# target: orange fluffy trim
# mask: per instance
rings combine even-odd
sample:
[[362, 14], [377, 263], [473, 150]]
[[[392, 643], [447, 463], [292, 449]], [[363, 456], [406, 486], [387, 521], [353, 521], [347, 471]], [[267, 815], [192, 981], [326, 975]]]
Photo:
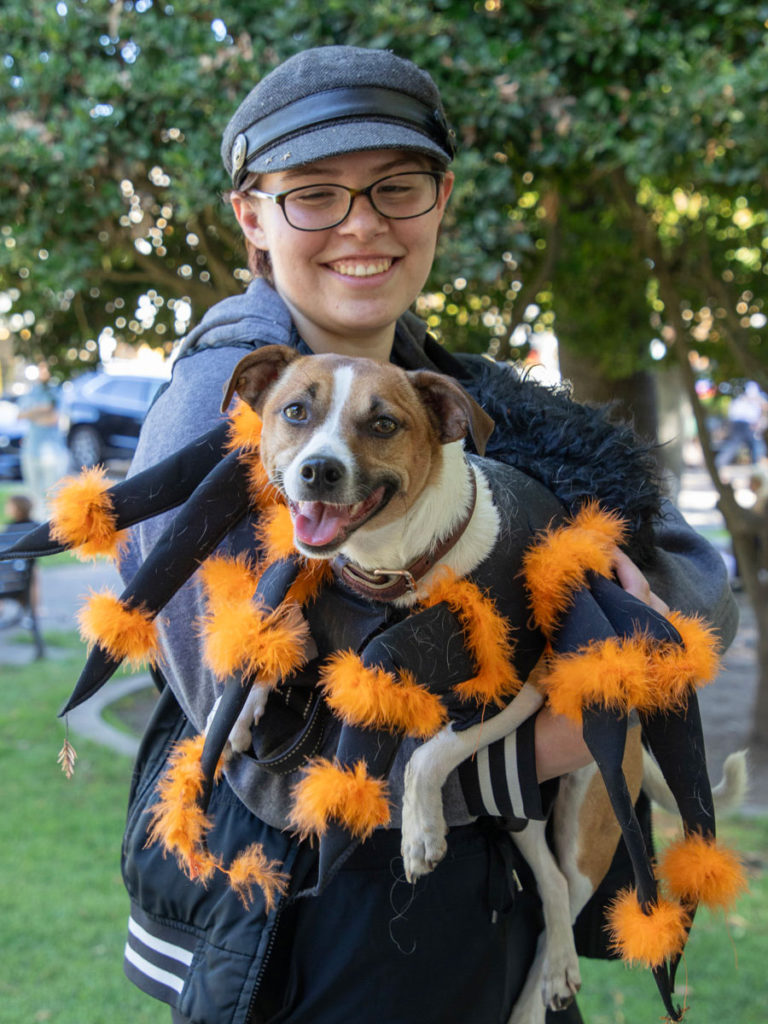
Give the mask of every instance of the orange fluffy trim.
[[714, 838], [708, 839], [697, 833], [675, 842], [666, 849], [659, 862], [659, 873], [671, 895], [688, 904], [702, 903], [707, 906], [728, 909], [739, 894], [747, 888], [746, 880], [738, 857], [731, 851], [718, 845]]
[[245, 463], [247, 471], [248, 488], [251, 504], [254, 508], [265, 509], [283, 500], [279, 492], [270, 482], [258, 452], [251, 453], [247, 452], [240, 456]]
[[678, 904], [660, 898], [650, 909], [649, 913], [644, 912], [638, 901], [635, 890], [629, 889], [620, 893], [606, 910], [607, 926], [611, 934], [611, 946], [626, 961], [652, 968], [658, 966], [668, 959], [680, 953], [685, 945], [690, 920], [684, 909]]
[[445, 601], [461, 623], [465, 642], [478, 670], [477, 675], [456, 685], [454, 690], [462, 700], [470, 700], [484, 704], [493, 703], [498, 706], [505, 704], [508, 698], [518, 692], [522, 684], [515, 671], [512, 661], [514, 650], [508, 621], [499, 613], [493, 600], [482, 593], [476, 585], [467, 579], [460, 579], [448, 574], [442, 574], [434, 583], [423, 605], [428, 608]]
[[290, 820], [292, 827], [303, 840], [311, 835], [323, 835], [330, 821], [334, 819], [360, 840], [365, 840], [376, 828], [388, 825], [390, 814], [385, 781], [369, 775], [365, 763], [360, 761], [350, 768], [325, 759], [318, 759], [308, 765], [302, 778], [293, 789], [293, 807]]
[[328, 705], [344, 722], [366, 728], [385, 729], [424, 739], [433, 736], [447, 722], [447, 713], [439, 698], [417, 682], [411, 673], [403, 671], [397, 679], [383, 669], [366, 667], [357, 655], [350, 651], [333, 654], [321, 668], [320, 682], [325, 691]]
[[277, 504], [266, 509], [261, 516], [255, 532], [257, 541], [264, 551], [265, 558], [269, 562], [294, 556], [298, 553], [294, 543], [294, 533], [293, 524], [288, 507], [283, 504]]
[[96, 644], [105, 649], [115, 660], [126, 660], [135, 667], [147, 661], [155, 665], [158, 653], [158, 641], [156, 625], [152, 616], [142, 607], [130, 608], [125, 606], [114, 593], [107, 590], [100, 593], [94, 593], [77, 614], [81, 637], [91, 646]]
[[552, 710], [577, 722], [581, 721], [583, 707], [594, 703], [626, 714], [632, 707], [643, 708], [654, 706], [655, 697], [651, 684], [646, 647], [643, 639], [634, 638], [622, 641], [617, 638], [610, 638], [603, 642], [590, 645], [575, 653], [555, 657], [540, 683], [545, 688]]
[[329, 560], [311, 559], [306, 559], [296, 579], [287, 592], [286, 600], [293, 601], [302, 606], [307, 604], [316, 598], [323, 587], [333, 580], [333, 571]]
[[116, 530], [116, 516], [108, 490], [110, 485], [105, 478], [105, 469], [99, 466], [83, 471], [79, 477], [67, 478], [57, 490], [51, 500], [51, 517], [50, 532], [52, 539], [74, 549], [77, 556], [85, 560], [105, 556], [116, 559], [127, 540], [127, 532]]
[[237, 855], [226, 872], [230, 885], [246, 909], [250, 909], [253, 901], [253, 885], [258, 886], [264, 895], [266, 913], [270, 912], [274, 906], [276, 897], [286, 893], [290, 876], [280, 870], [281, 864], [278, 860], [271, 860], [267, 857], [261, 844], [254, 843]]
[[678, 612], [671, 612], [668, 617], [669, 621], [680, 632], [684, 646], [673, 644], [661, 644], [652, 660], [652, 667], [658, 689], [658, 702], [660, 707], [677, 708], [684, 704], [690, 691], [697, 686], [705, 685], [715, 680], [719, 667], [716, 638], [713, 630], [705, 625], [700, 618], [685, 616]]
[[[298, 555], [294, 542], [294, 528], [290, 513], [286, 505], [278, 503], [264, 509], [255, 531], [256, 542], [263, 549], [267, 563]], [[286, 600], [295, 600], [298, 604], [303, 605], [314, 599], [325, 584], [334, 577], [329, 560], [302, 558], [302, 568], [297, 578], [289, 589]]]
[[584, 585], [587, 571], [592, 570], [605, 577], [611, 576], [614, 549], [624, 540], [627, 527], [616, 513], [601, 511], [596, 502], [590, 502], [566, 525], [547, 531], [523, 556], [523, 569], [535, 622], [549, 638], [560, 615], [570, 606], [572, 592]]
[[305, 663], [310, 630], [297, 604], [285, 603], [267, 614], [252, 601], [241, 601], [213, 609], [202, 621], [205, 661], [218, 678], [225, 678], [238, 671], [266, 682], [284, 677]]
[[197, 804], [203, 785], [203, 774], [200, 760], [204, 744], [204, 736], [200, 735], [178, 742], [171, 756], [169, 767], [157, 785], [159, 800], [151, 810], [147, 846], [159, 842], [166, 851], [175, 857], [181, 869], [191, 878], [206, 882], [220, 866], [219, 860], [210, 853], [205, 844], [206, 838], [212, 823]]
[[247, 555], [243, 554], [234, 558], [219, 556], [211, 557], [203, 563], [200, 570], [202, 582], [207, 602], [212, 609], [220, 609], [233, 603], [250, 601], [255, 591], [258, 575]]
[[257, 450], [261, 442], [262, 424], [260, 416], [245, 402], [238, 398], [234, 407], [229, 414], [229, 428], [226, 448], [229, 452], [241, 448], [248, 451]]

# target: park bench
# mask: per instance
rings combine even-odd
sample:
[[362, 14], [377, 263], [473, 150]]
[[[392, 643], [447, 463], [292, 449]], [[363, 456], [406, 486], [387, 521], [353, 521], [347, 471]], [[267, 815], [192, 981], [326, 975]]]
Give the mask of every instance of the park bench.
[[[10, 615], [5, 614], [5, 607], [0, 615], [0, 630], [18, 626], [28, 629], [31, 633], [35, 644], [36, 658], [40, 659], [46, 655], [37, 615], [34, 581], [35, 577], [35, 559], [18, 558], [0, 563], [0, 605], [6, 606], [10, 604], [15, 606]], [[9, 546], [23, 533], [28, 531], [33, 524], [11, 524], [0, 532], [0, 549]]]

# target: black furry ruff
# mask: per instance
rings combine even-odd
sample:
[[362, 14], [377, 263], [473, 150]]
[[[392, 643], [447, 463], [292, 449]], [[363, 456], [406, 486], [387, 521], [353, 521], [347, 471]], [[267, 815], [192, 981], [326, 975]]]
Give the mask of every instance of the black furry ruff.
[[567, 386], [548, 387], [520, 377], [512, 368], [483, 358], [460, 356], [461, 366], [471, 374], [460, 381], [497, 424], [486, 449], [486, 456], [514, 466], [547, 486], [571, 512], [575, 512], [590, 498], [597, 499], [604, 509], [617, 511], [627, 521], [630, 533], [625, 549], [637, 563], [646, 567], [652, 563], [654, 547], [652, 520], [660, 511], [662, 496], [657, 462], [653, 454], [654, 446], [641, 440], [627, 424], [609, 421], [607, 408], [586, 406], [571, 400]]

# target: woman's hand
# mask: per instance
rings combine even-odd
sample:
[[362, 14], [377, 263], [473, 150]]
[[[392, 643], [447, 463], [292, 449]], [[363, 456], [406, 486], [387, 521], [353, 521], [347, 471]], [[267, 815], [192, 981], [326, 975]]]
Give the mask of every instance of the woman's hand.
[[668, 615], [670, 608], [664, 601], [651, 591], [648, 581], [632, 560], [623, 552], [615, 547], [613, 557], [613, 568], [620, 584], [624, 590], [663, 615]]
[[569, 773], [585, 766], [592, 762], [593, 758], [583, 738], [581, 725], [562, 715], [554, 714], [549, 707], [545, 706], [537, 714], [534, 726], [534, 738], [537, 778], [540, 783]]

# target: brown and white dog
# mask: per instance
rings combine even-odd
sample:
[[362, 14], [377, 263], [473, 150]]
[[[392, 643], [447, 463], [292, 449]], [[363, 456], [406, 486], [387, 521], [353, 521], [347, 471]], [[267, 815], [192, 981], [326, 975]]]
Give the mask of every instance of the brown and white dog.
[[[289, 502], [297, 550], [312, 558], [344, 557], [367, 572], [404, 573], [443, 541], [450, 546], [397, 601], [406, 606], [425, 596], [436, 573], [446, 566], [460, 577], [468, 574], [490, 554], [499, 532], [499, 515], [480, 459], [466, 460], [462, 442], [469, 433], [481, 453], [494, 424], [454, 381], [428, 371], [409, 372], [365, 359], [330, 356], [302, 357], [282, 346], [267, 346], [244, 357], [234, 371], [222, 407], [227, 408], [235, 392], [262, 416], [261, 457], [268, 476]], [[571, 924], [608, 869], [620, 835], [601, 779], [592, 765], [562, 779], [554, 813], [555, 860], [547, 843], [544, 822], [532, 822], [514, 837], [534, 873], [541, 894], [545, 924], [536, 961], [511, 1017], [511, 1024], [536, 1024], [544, 1020], [546, 1005], [558, 1009], [569, 1002], [581, 984]], [[458, 733], [449, 725], [413, 753], [406, 772], [402, 820], [402, 852], [407, 877], [412, 881], [431, 870], [446, 853], [442, 788], [450, 772], [479, 749], [511, 733], [544, 703], [539, 690], [528, 680], [510, 705], [480, 725]], [[231, 737], [235, 750], [247, 747], [250, 727], [263, 710], [263, 696], [256, 692]], [[633, 729], [624, 771], [638, 793], [644, 768], [638, 729]], [[743, 760], [730, 765], [725, 796], [738, 801], [744, 770]], [[658, 793], [664, 800], [666, 788], [657, 769], [654, 773]]]

